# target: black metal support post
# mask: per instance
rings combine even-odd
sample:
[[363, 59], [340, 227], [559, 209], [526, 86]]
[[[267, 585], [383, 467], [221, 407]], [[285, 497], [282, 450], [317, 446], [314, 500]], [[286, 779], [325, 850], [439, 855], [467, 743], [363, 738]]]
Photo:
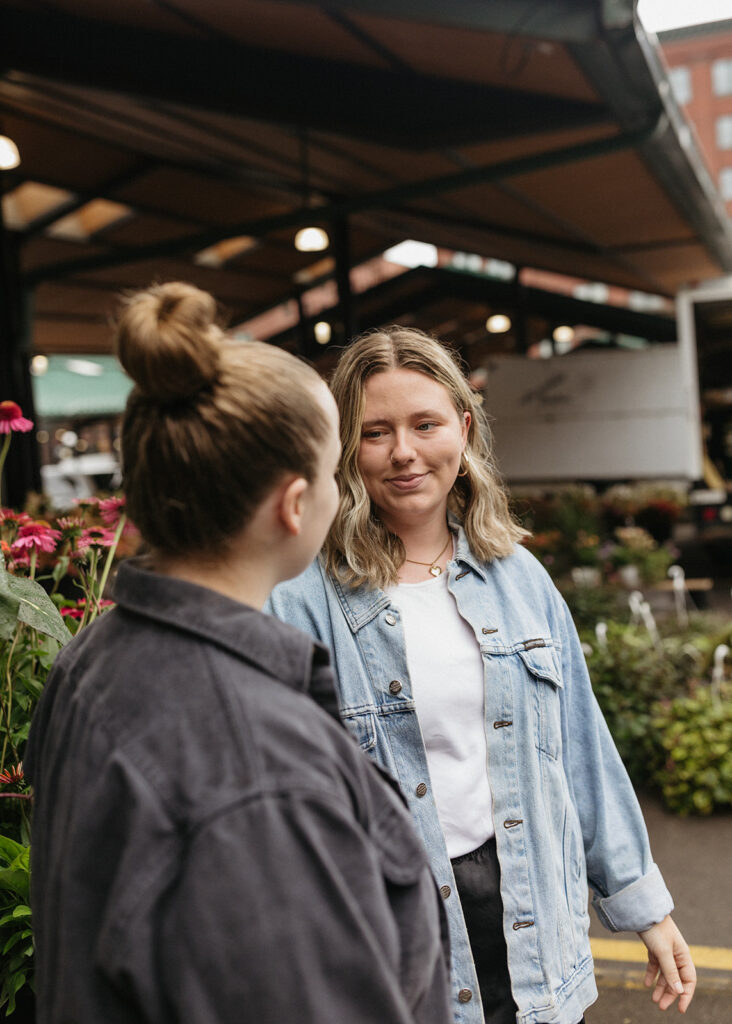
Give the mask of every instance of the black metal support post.
[[338, 216], [332, 221], [333, 247], [336, 266], [335, 272], [339, 303], [339, 317], [342, 327], [344, 344], [349, 342], [356, 332], [357, 328], [354, 316], [350, 276], [351, 265], [350, 244], [350, 230], [347, 216]]
[[[18, 245], [11, 232], [5, 227], [0, 206], [0, 401], [12, 400], [20, 406], [25, 418], [36, 421], [30, 372], [30, 296], [22, 287], [20, 274]], [[26, 433], [14, 432], [5, 467], [3, 493], [3, 504], [22, 509], [28, 492], [41, 490], [39, 454], [34, 431]], [[0, 171], [0, 196], [3, 192], [2, 174]]]

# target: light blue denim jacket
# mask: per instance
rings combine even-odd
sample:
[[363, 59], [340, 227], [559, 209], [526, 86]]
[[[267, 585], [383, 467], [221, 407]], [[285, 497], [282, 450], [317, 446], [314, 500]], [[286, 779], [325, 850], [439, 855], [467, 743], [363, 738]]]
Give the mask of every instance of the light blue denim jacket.
[[[582, 650], [567, 607], [538, 560], [519, 545], [511, 555], [485, 564], [474, 557], [460, 528], [455, 559], [448, 564], [448, 585], [463, 618], [471, 625], [484, 657], [485, 727], [509, 965], [519, 1024], [575, 1024], [597, 996], [588, 934], [587, 881], [593, 890], [593, 904], [603, 924], [612, 931], [641, 931], [660, 921], [673, 909], [672, 901], [650, 851], [646, 830], [635, 795], [593, 695]], [[303, 575], [276, 588], [266, 609], [328, 645], [333, 651], [343, 720], [364, 749], [399, 780], [443, 894], [450, 924], [454, 1008], [456, 1024], [482, 1024], [483, 1017], [476, 975], [450, 862], [438, 819], [407, 666], [404, 636], [398, 608], [380, 589], [350, 589], [329, 578], [317, 561]]]

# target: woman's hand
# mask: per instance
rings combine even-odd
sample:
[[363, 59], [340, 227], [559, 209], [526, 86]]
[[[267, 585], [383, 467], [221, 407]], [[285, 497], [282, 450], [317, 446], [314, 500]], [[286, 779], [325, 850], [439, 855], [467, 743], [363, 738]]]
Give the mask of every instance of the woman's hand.
[[663, 921], [638, 934], [648, 949], [648, 965], [644, 980], [646, 987], [656, 986], [651, 997], [661, 1010], [667, 1010], [679, 996], [679, 1011], [685, 1013], [693, 997], [696, 985], [696, 972], [688, 946], [672, 918], [668, 915]]

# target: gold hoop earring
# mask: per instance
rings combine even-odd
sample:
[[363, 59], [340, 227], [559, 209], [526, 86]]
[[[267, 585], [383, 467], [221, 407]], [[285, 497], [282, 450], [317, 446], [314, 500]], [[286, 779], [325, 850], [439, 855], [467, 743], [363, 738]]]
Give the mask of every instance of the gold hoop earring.
[[466, 451], [463, 451], [461, 459], [461, 465], [464, 458], [465, 468], [456, 475], [459, 477], [464, 477], [468, 474], [470, 466], [470, 460], [468, 455]]

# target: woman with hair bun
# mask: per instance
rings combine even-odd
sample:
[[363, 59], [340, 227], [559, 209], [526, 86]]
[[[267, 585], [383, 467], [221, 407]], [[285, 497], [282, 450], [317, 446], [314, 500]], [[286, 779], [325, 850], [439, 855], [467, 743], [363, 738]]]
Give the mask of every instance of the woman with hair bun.
[[319, 551], [337, 506], [338, 416], [332, 396], [314, 370], [273, 345], [229, 341], [216, 324], [213, 297], [187, 284], [170, 282], [130, 296], [116, 327], [119, 358], [135, 384], [123, 419], [122, 450], [127, 507], [148, 545], [145, 557], [121, 564], [115, 584], [116, 607], [75, 637], [57, 657], [32, 724], [25, 769], [35, 789], [32, 906], [36, 947], [38, 1024], [174, 1024], [292, 1024], [449, 1024], [449, 1005], [442, 903], [402, 799], [341, 727], [327, 651], [308, 637], [260, 611], [273, 585], [301, 572]]
[[280, 618], [304, 629], [333, 650], [343, 719], [364, 748], [399, 781], [431, 861], [450, 922], [453, 1008], [457, 1024], [576, 1024], [597, 996], [588, 934], [587, 883], [594, 889], [593, 904], [602, 922], [613, 931], [636, 930], [648, 948], [647, 984], [654, 986], [653, 998], [663, 1010], [677, 1000], [684, 1013], [694, 992], [695, 974], [687, 946], [669, 914], [674, 905], [652, 857], [638, 803], [593, 696], [583, 656], [569, 612], [541, 565], [518, 543], [526, 533], [512, 519], [492, 461], [485, 415], [455, 359], [439, 342], [416, 330], [395, 326], [364, 335], [343, 352], [330, 383], [341, 415], [340, 506], [321, 556], [303, 575], [274, 589], [270, 607]]

